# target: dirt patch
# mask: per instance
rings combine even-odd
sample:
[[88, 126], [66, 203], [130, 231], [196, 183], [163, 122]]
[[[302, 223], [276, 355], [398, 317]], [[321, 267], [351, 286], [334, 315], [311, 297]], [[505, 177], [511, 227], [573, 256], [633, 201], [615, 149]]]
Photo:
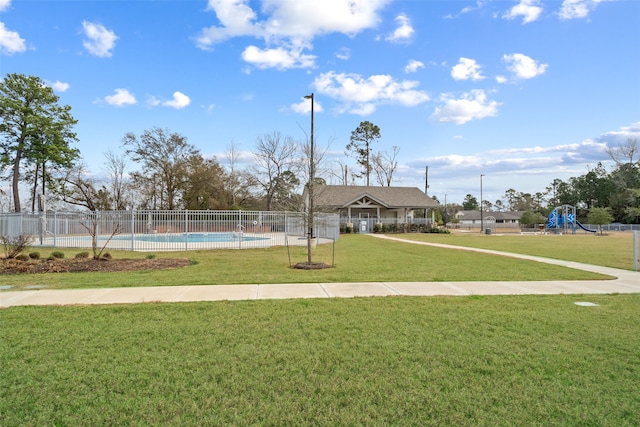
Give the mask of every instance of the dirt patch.
[[42, 273], [65, 272], [115, 272], [148, 270], [171, 269], [180, 268], [189, 265], [189, 260], [184, 258], [172, 259], [155, 258], [151, 259], [104, 259], [96, 260], [89, 258], [78, 259], [74, 258], [72, 259], [42, 260], [23, 261], [11, 259], [3, 259], [0, 265], [2, 269], [0, 274], [25, 274]]

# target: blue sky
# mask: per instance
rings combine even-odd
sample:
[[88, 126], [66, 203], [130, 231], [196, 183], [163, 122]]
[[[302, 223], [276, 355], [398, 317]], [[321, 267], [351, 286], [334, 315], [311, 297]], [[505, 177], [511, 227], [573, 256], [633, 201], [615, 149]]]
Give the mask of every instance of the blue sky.
[[483, 199], [494, 202], [509, 188], [524, 192], [544, 191], [554, 178], [566, 179], [586, 173], [600, 161], [610, 166], [606, 148], [640, 135], [640, 2], [595, 0], [441, 1], [342, 0], [78, 1], [0, 0], [0, 75], [20, 73], [39, 76], [57, 92], [61, 103], [72, 106], [81, 154], [90, 172], [103, 175], [106, 150], [121, 151], [121, 138], [128, 132], [140, 133], [155, 126], [181, 133], [206, 156], [216, 156], [221, 163], [231, 141], [244, 153], [248, 164], [258, 136], [277, 131], [303, 141], [309, 128], [310, 102], [303, 95], [315, 94], [315, 131], [317, 144], [327, 149], [325, 167], [338, 169], [338, 161], [355, 166], [343, 153], [351, 132], [365, 119], [381, 127], [381, 139], [372, 147], [375, 152], [400, 147], [394, 185], [425, 187], [425, 166], [429, 166], [429, 194], [460, 204], [468, 192], [479, 198], [480, 174], [484, 174]]

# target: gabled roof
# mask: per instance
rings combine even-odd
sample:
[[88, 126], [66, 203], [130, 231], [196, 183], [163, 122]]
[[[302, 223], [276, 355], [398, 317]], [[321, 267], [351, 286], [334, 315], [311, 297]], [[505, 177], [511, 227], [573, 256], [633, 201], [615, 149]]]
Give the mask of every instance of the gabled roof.
[[349, 186], [332, 185], [316, 186], [314, 189], [316, 205], [331, 208], [342, 208], [350, 205], [365, 197], [382, 206], [390, 209], [401, 208], [418, 208], [422, 209], [426, 208], [439, 207], [438, 203], [416, 187]]

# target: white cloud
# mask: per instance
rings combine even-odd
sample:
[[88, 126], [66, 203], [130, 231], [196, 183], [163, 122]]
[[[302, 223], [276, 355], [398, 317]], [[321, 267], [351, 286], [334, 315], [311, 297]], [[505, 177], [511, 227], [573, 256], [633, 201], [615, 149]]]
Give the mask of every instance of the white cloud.
[[173, 93], [173, 99], [168, 101], [162, 102], [163, 106], [171, 107], [177, 109], [181, 109], [189, 105], [191, 101], [188, 96], [178, 91]]
[[475, 60], [467, 58], [461, 57], [458, 64], [452, 67], [451, 76], [456, 80], [471, 80], [475, 81], [480, 80], [485, 78], [482, 75], [480, 70], [481, 66], [477, 64]]
[[352, 108], [348, 111], [350, 114], [359, 115], [364, 117], [369, 115], [375, 112], [376, 108], [375, 104], [369, 103], [364, 103], [366, 104], [361, 104], [353, 108]]
[[499, 75], [495, 77], [496, 82], [502, 84], [507, 82], [508, 80], [505, 76]]
[[374, 111], [377, 105], [385, 103], [395, 103], [407, 106], [414, 106], [429, 100], [428, 93], [414, 89], [419, 85], [417, 81], [397, 81], [388, 75], [375, 75], [365, 78], [357, 74], [328, 72], [320, 75], [314, 80], [313, 85], [318, 92], [345, 103], [342, 110], [358, 114], [368, 114]]
[[11, 0], [0, 0], [0, 12], [4, 11], [8, 9], [11, 3]]
[[539, 0], [521, 0], [518, 4], [512, 7], [509, 12], [504, 14], [502, 18], [509, 19], [513, 19], [522, 16], [523, 18], [522, 24], [525, 24], [533, 22], [537, 20], [541, 14], [543, 9], [540, 5]]
[[[302, 97], [300, 102], [291, 105], [290, 108], [293, 112], [304, 114], [309, 114], [311, 110], [311, 100]], [[322, 105], [314, 98], [314, 113], [323, 111]]]
[[242, 53], [243, 60], [261, 69], [274, 68], [282, 70], [292, 68], [306, 68], [313, 67], [315, 62], [315, 56], [302, 53], [302, 47], [292, 49], [288, 50], [282, 47], [261, 49], [255, 46], [248, 46]]
[[326, 0], [322, 1], [276, 0], [263, 0], [260, 11], [265, 18], [260, 20], [257, 13], [252, 9], [250, 0], [208, 0], [208, 9], [216, 14], [218, 24], [201, 30], [194, 40], [197, 47], [207, 51], [217, 44], [233, 37], [248, 36], [263, 39], [266, 44], [265, 48], [250, 46], [244, 49], [243, 58], [250, 60], [260, 68], [287, 68], [285, 64], [296, 64], [295, 67], [313, 68], [315, 57], [301, 52], [312, 47], [311, 42], [316, 36], [333, 33], [339, 33], [352, 36], [366, 29], [372, 28], [380, 22], [379, 12], [392, 0]]
[[70, 86], [68, 83], [60, 82], [59, 80], [57, 81], [52, 83], [48, 83], [49, 86], [56, 92], [64, 92], [68, 90]]
[[83, 21], [82, 25], [83, 27], [85, 38], [83, 45], [87, 51], [93, 55], [100, 57], [111, 57], [113, 48], [115, 47], [115, 43], [118, 38], [113, 31], [106, 29], [103, 25], [86, 21]]
[[12, 31], [6, 28], [4, 23], [0, 21], [0, 53], [2, 54], [11, 55], [15, 53], [20, 53], [26, 50], [25, 40], [21, 38], [18, 32]]
[[565, 20], [585, 18], [589, 15], [589, 13], [595, 9], [598, 3], [599, 3], [603, 0], [564, 0], [558, 13], [560, 19]]
[[343, 47], [339, 49], [340, 50], [336, 53], [336, 57], [339, 59], [343, 60], [347, 60], [351, 58], [351, 52], [349, 48]]
[[436, 108], [432, 118], [440, 122], [452, 122], [459, 125], [469, 122], [469, 121], [497, 115], [498, 108], [501, 104], [495, 101], [490, 101], [483, 90], [475, 90], [463, 94], [460, 98], [455, 98], [450, 94], [442, 94], [441, 101], [445, 102], [443, 106]]
[[508, 55], [506, 53], [503, 57], [503, 61], [507, 63], [507, 69], [513, 73], [519, 79], [529, 79], [542, 74], [546, 71], [548, 64], [540, 64], [535, 60], [523, 54], [516, 53]]
[[483, 1], [477, 0], [475, 6], [465, 6], [462, 10], [461, 8], [460, 12], [454, 15], [449, 14], [444, 17], [446, 19], [452, 19], [457, 18], [461, 15], [466, 14], [479, 9], [483, 7], [486, 3], [487, 2]]
[[391, 0], [326, 0], [319, 2], [292, 0], [266, 0], [262, 2], [261, 12], [269, 16], [264, 20], [258, 21], [256, 12], [252, 9], [248, 0], [209, 0], [207, 9], [215, 12], [220, 25], [204, 28], [195, 39], [196, 45], [202, 49], [207, 49], [227, 39], [240, 36], [252, 36], [272, 40], [285, 38], [311, 40], [316, 36], [335, 32], [352, 35], [374, 26], [380, 21], [379, 12]]
[[138, 103], [134, 95], [130, 93], [127, 89], [121, 88], [117, 88], [119, 89], [115, 89], [115, 95], [110, 95], [105, 97], [104, 100], [107, 104], [117, 106], [132, 105]]
[[420, 68], [424, 68], [425, 66], [426, 65], [422, 62], [417, 60], [410, 60], [406, 66], [405, 65], [404, 72], [407, 73], [415, 73]]
[[405, 14], [401, 14], [394, 19], [398, 24], [398, 28], [391, 34], [385, 38], [386, 41], [395, 42], [400, 42], [409, 40], [414, 33], [414, 29], [411, 25], [409, 18]]
[[636, 139], [640, 141], [640, 121], [631, 124], [630, 126], [622, 126], [619, 130], [606, 132], [597, 138], [596, 137], [596, 141], [605, 143], [611, 148], [617, 147], [621, 144], [625, 144], [628, 139]]

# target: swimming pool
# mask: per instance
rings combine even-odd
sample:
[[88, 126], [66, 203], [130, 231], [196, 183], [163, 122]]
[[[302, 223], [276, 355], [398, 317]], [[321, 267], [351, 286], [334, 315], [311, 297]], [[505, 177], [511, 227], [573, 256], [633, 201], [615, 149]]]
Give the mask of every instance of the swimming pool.
[[[192, 233], [170, 234], [137, 234], [133, 236], [135, 241], [163, 243], [182, 243], [186, 242], [195, 243], [229, 243], [241, 241], [243, 242], [252, 241], [271, 240], [267, 237], [248, 236], [232, 232], [227, 233], [217, 232], [213, 233]], [[131, 240], [131, 235], [119, 235], [113, 237], [113, 240]]]

